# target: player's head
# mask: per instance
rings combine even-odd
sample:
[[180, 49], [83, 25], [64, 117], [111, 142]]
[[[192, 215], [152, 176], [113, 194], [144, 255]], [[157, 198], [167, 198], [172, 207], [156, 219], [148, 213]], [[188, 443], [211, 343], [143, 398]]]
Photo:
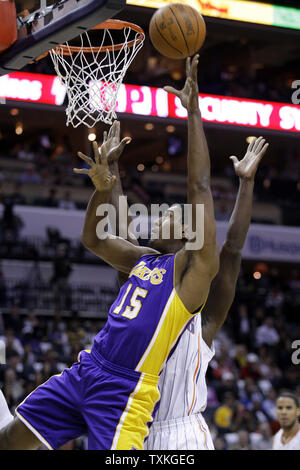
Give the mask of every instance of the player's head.
[[183, 212], [181, 204], [174, 204], [165, 211], [162, 216], [157, 219], [152, 227], [150, 243], [151, 247], [163, 253], [173, 253], [179, 251], [187, 240], [185, 233], [186, 227], [183, 222]]
[[300, 413], [300, 405], [297, 396], [292, 393], [288, 392], [282, 392], [278, 397], [276, 403], [276, 410], [277, 418], [282, 429], [289, 429], [293, 427], [298, 420]]

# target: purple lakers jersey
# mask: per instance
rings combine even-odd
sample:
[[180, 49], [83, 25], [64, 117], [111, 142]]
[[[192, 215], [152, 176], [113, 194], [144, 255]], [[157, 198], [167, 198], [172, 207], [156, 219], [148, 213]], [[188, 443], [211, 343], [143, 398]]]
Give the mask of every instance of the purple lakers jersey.
[[141, 257], [131, 271], [128, 280], [122, 287], [117, 298], [110, 309], [106, 325], [96, 337], [94, 342], [93, 349], [98, 351], [102, 357], [114, 363], [135, 371], [155, 375], [159, 375], [170, 353], [184, 329], [193, 316], [185, 307], [176, 292], [174, 284], [174, 269], [175, 254], [169, 255], [146, 255]]

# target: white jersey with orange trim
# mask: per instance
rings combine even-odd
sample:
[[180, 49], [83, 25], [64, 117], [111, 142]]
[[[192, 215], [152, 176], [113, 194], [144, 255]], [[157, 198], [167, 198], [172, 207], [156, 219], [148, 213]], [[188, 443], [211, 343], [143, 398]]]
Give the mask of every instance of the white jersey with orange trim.
[[0, 430], [10, 423], [13, 419], [14, 419], [12, 414], [10, 412], [5, 398], [1, 390], [0, 391]]
[[144, 450], [181, 450], [214, 449], [213, 444], [208, 427], [201, 413], [205, 410], [207, 402], [207, 389], [205, 377], [208, 365], [214, 354], [214, 348], [210, 349], [204, 341], [202, 337], [201, 314], [197, 314], [191, 321], [181, 337], [174, 351], [161, 374], [159, 381], [159, 387], [161, 396], [158, 408], [155, 414], [154, 422], [151, 426], [149, 434], [144, 444]]
[[273, 442], [272, 449], [275, 450], [300, 450], [300, 426], [297, 431], [284, 443], [282, 442], [282, 438], [283, 430], [281, 429], [277, 432], [273, 438]]

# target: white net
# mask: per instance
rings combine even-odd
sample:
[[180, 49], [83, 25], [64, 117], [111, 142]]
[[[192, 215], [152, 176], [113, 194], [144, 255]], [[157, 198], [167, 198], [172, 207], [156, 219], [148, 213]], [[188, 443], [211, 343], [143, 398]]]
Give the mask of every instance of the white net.
[[123, 27], [122, 47], [114, 45], [113, 30], [107, 29], [91, 30], [101, 36], [101, 44], [96, 47], [92, 45], [90, 32], [85, 32], [79, 36], [80, 45], [75, 48], [67, 42], [50, 51], [55, 70], [62, 82], [66, 86], [68, 102], [66, 113], [67, 118], [66, 125], [70, 124], [75, 128], [82, 124], [90, 128], [94, 127], [97, 122], [101, 121], [109, 125], [117, 118], [116, 114], [117, 96], [125, 74], [128, 68], [138, 52], [142, 48], [145, 36], [129, 27]]

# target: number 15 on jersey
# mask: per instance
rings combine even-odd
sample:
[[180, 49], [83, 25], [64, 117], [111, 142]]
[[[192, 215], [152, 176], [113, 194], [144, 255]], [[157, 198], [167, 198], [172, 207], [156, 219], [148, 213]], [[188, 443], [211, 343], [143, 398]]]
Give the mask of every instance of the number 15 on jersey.
[[148, 291], [137, 286], [132, 293], [131, 298], [129, 295], [132, 289], [132, 284], [130, 283], [127, 288], [119, 304], [113, 311], [113, 313], [118, 314], [122, 311], [121, 315], [129, 319], [135, 319], [138, 314], [142, 306], [142, 302], [137, 297], [146, 298]]

